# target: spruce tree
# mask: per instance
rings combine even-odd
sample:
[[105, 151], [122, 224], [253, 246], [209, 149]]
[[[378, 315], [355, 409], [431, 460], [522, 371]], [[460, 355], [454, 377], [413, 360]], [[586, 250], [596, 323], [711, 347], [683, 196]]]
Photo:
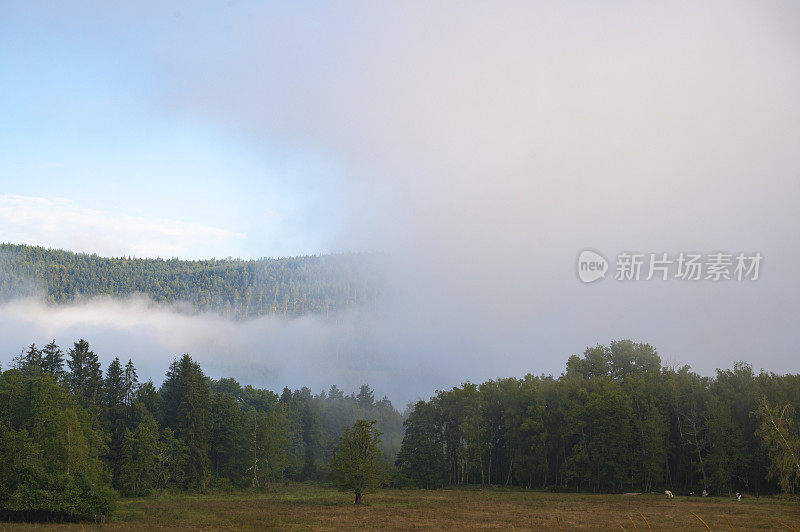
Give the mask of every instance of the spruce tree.
[[42, 371], [50, 374], [57, 378], [56, 380], [63, 378], [64, 371], [63, 366], [63, 353], [55, 341], [54, 339], [42, 349]]
[[108, 367], [104, 384], [105, 408], [110, 436], [108, 458], [108, 464], [113, 474], [115, 487], [119, 487], [119, 477], [121, 449], [127, 426], [126, 408], [124, 404], [123, 371], [119, 358], [115, 358]]
[[131, 359], [130, 358], [125, 367], [123, 377], [123, 402], [127, 407], [131, 407], [139, 387], [137, 374]]
[[358, 406], [362, 409], [366, 411], [370, 410], [374, 405], [374, 393], [366, 383], [360, 386], [360, 390], [356, 397], [356, 401]]
[[106, 372], [105, 385], [105, 404], [109, 411], [118, 410], [124, 403], [124, 383], [123, 370], [118, 356], [110, 364]]
[[36, 345], [32, 343], [29, 347], [27, 351], [24, 356], [24, 364], [27, 370], [32, 371], [35, 373], [41, 371], [42, 365], [42, 352], [36, 348]]
[[188, 354], [172, 363], [167, 373], [167, 377], [162, 387], [162, 394], [165, 425], [173, 431], [176, 437], [185, 444], [187, 453], [185, 476], [185, 486], [191, 489], [205, 489], [209, 483], [210, 469], [209, 453], [210, 443], [210, 432], [209, 413], [211, 400], [209, 382], [196, 362], [195, 363]]
[[102, 372], [97, 355], [90, 349], [87, 340], [81, 339], [69, 351], [67, 364], [69, 371], [67, 380], [69, 388], [83, 406], [90, 407], [98, 412], [102, 400], [103, 384]]

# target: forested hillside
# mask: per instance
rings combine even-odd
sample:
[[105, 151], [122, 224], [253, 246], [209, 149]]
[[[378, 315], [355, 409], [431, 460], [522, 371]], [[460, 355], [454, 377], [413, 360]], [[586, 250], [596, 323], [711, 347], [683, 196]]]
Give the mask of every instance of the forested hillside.
[[234, 379], [210, 380], [188, 354], [172, 362], [159, 389], [151, 381], [140, 383], [133, 362], [115, 359], [103, 373], [97, 356], [85, 340], [79, 340], [65, 354], [53, 341], [40, 349], [33, 344], [0, 373], [0, 516], [27, 519], [98, 519], [111, 513], [117, 496], [143, 496], [158, 490], [197, 490], [239, 488], [268, 489], [272, 482], [287, 480], [328, 480], [330, 453], [343, 431], [359, 419], [374, 420], [382, 435], [380, 445], [388, 471], [402, 439], [402, 418], [387, 399], [376, 400], [371, 389], [364, 384], [357, 394], [346, 395], [335, 386], [314, 396], [308, 388], [278, 392], [239, 385]]
[[353, 306], [374, 301], [379, 294], [379, 279], [375, 265], [379, 257], [371, 254], [344, 254], [273, 259], [243, 260], [236, 259], [187, 261], [175, 259], [110, 258], [26, 245], [0, 244], [0, 297], [39, 296], [53, 303], [71, 302], [81, 297], [100, 295], [125, 296], [140, 292], [159, 302], [188, 302], [195, 311], [216, 311], [230, 318], [239, 319], [269, 314], [287, 317], [315, 313], [325, 314]]

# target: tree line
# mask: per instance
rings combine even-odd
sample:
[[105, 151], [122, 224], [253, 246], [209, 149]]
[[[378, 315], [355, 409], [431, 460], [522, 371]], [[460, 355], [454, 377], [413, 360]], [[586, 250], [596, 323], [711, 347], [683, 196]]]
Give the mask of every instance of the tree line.
[[145, 496], [158, 490], [269, 489], [272, 483], [288, 480], [332, 480], [331, 454], [346, 429], [360, 419], [370, 419], [383, 435], [378, 451], [390, 462], [396, 454], [402, 437], [402, 417], [387, 399], [376, 400], [373, 391], [364, 384], [357, 394], [346, 395], [335, 386], [314, 396], [308, 388], [277, 392], [241, 385], [232, 379], [211, 380], [188, 354], [172, 361], [160, 388], [151, 381], [140, 383], [133, 362], [114, 359], [103, 373], [98, 356], [84, 339], [77, 341], [65, 354], [53, 340], [40, 349], [33, 344], [12, 361], [11, 367], [0, 373], [0, 517], [34, 520], [65, 519], [102, 519], [112, 511], [118, 496]]
[[487, 486], [518, 486], [566, 491], [639, 492], [668, 489], [686, 495], [706, 491], [712, 494], [794, 492], [800, 477], [800, 424], [793, 414], [800, 403], [800, 375], [755, 374], [750, 365], [739, 362], [731, 369], [717, 371], [714, 377], [702, 377], [686, 367], [674, 368], [663, 367], [654, 347], [626, 340], [586, 349], [582, 357], [571, 356], [561, 377], [529, 375], [464, 385], [438, 393], [428, 401], [418, 401], [406, 421], [404, 438], [396, 462], [399, 471], [410, 483], [424, 488], [471, 484]]
[[172, 361], [161, 386], [139, 381], [134, 363], [114, 359], [103, 373], [98, 357], [83, 339], [64, 352], [54, 342], [24, 349], [0, 375], [0, 518], [47, 519], [102, 519], [112, 511], [118, 496], [144, 496], [160, 490], [269, 489], [276, 482], [291, 480], [332, 481], [354, 493], [357, 504], [365, 491], [377, 485], [437, 487], [473, 485], [598, 492], [670, 490], [676, 494], [794, 493], [800, 479], [800, 424], [793, 411], [800, 403], [800, 375], [755, 374], [750, 365], [741, 362], [708, 378], [695, 373], [688, 367], [663, 367], [653, 346], [624, 340], [585, 349], [583, 356], [571, 356], [560, 377], [531, 375], [465, 384], [416, 403], [402, 416], [386, 398], [377, 401], [368, 385], [347, 396], [335, 386], [315, 395], [308, 389], [273, 391], [241, 385], [233, 379], [210, 379], [188, 354]]
[[141, 293], [158, 302], [188, 303], [193, 311], [213, 311], [235, 320], [270, 314], [286, 317], [316, 313], [324, 315], [357, 305], [375, 301], [379, 294], [379, 277], [375, 266], [380, 256], [368, 254], [346, 254], [251, 260], [227, 259], [196, 260], [190, 261], [174, 259], [111, 258], [27, 245], [0, 244], [0, 298], [35, 296], [52, 303], [65, 303], [96, 295], [125, 296]]

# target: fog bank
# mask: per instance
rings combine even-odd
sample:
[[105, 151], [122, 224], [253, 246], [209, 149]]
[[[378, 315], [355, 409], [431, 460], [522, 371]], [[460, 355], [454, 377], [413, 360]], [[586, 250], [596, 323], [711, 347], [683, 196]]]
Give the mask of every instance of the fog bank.
[[[246, 141], [255, 153], [307, 153], [325, 161], [321, 171], [266, 177], [243, 188], [243, 197], [282, 183], [288, 198], [314, 202], [293, 228], [325, 239], [330, 250], [385, 250], [392, 255], [381, 305], [345, 313], [330, 321], [315, 317], [230, 323], [214, 316], [183, 316], [136, 301], [98, 301], [57, 310], [22, 301], [2, 307], [3, 350], [54, 336], [63, 345], [86, 336], [102, 355], [134, 356], [142, 367], [160, 375], [173, 356], [190, 351], [213, 376], [228, 374], [265, 387], [338, 384], [350, 388], [364, 380], [399, 402], [460, 382], [533, 372], [560, 373], [568, 356], [591, 345], [621, 338], [650, 342], [668, 362], [688, 363], [705, 375], [742, 359], [773, 371], [800, 371], [797, 354], [800, 338], [798, 206], [800, 199], [800, 38], [798, 5], [790, 2], [719, 2], [656, 4], [617, 1], [600, 3], [527, 2], [461, 3], [360, 2], [269, 4], [232, 3], [202, 10], [188, 4], [75, 8], [66, 13], [30, 6], [30, 16], [97, 44], [112, 42], [142, 56], [158, 84], [148, 103], [164, 118], [211, 125]], [[765, 258], [761, 278], [754, 283], [656, 281], [579, 283], [575, 273], [577, 253], [589, 247], [612, 259], [620, 252], [761, 252]]]

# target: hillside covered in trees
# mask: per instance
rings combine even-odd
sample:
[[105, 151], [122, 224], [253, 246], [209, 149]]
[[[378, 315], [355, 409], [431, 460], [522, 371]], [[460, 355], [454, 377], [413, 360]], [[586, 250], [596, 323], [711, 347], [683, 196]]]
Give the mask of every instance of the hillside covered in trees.
[[196, 311], [215, 311], [235, 320], [269, 314], [287, 317], [315, 313], [324, 314], [376, 300], [379, 293], [379, 277], [375, 266], [380, 257], [372, 254], [344, 254], [256, 260], [216, 259], [190, 261], [174, 259], [108, 258], [93, 255], [26, 245], [0, 244], [0, 298], [37, 296], [51, 303], [65, 303], [96, 295], [125, 296], [141, 293], [158, 302], [186, 302]]

